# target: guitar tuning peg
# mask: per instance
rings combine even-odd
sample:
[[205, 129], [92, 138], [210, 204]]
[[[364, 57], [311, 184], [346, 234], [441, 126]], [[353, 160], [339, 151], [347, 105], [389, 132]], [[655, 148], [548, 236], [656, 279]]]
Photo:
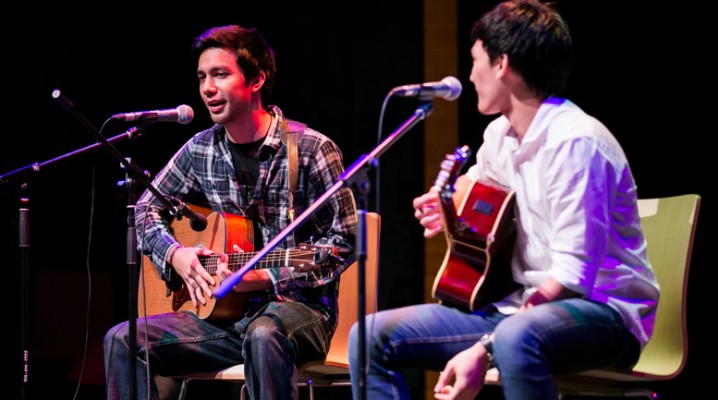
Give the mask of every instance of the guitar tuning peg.
[[322, 248], [315, 252], [314, 255], [314, 264], [317, 265], [324, 265], [328, 260], [328, 252], [326, 247], [322, 247]]

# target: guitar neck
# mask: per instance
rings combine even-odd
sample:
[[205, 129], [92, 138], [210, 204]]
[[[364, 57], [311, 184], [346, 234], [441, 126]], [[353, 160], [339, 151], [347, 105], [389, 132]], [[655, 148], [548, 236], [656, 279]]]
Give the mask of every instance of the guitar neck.
[[[270, 252], [264, 257], [256, 263], [253, 269], [258, 269], [293, 266], [308, 267], [314, 269], [322, 267], [315, 262], [316, 249], [294, 248], [296, 249], [275, 250]], [[237, 252], [228, 254], [228, 268], [233, 272], [238, 270], [260, 252]], [[204, 268], [211, 274], [217, 273], [216, 272], [220, 258], [220, 254], [214, 254], [207, 256], [198, 256]]]

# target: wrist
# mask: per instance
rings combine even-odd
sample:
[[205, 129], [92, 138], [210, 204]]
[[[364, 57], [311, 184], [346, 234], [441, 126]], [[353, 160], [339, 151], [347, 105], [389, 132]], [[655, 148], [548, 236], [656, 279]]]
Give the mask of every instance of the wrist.
[[479, 341], [484, 348], [488, 357], [489, 361], [493, 361], [493, 345], [491, 337], [491, 333], [485, 333], [479, 340]]
[[175, 254], [176, 254], [176, 252], [179, 248], [184, 247], [181, 245], [175, 245], [170, 249], [166, 258], [166, 262], [171, 265]]
[[538, 289], [530, 296], [524, 304], [524, 308], [529, 308], [546, 303], [550, 301], [546, 295], [544, 295], [540, 289]]

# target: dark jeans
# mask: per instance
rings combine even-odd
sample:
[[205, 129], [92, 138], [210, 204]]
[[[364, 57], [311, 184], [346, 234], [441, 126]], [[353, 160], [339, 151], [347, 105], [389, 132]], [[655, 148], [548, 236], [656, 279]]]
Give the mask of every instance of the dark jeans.
[[309, 361], [324, 359], [326, 355], [332, 334], [320, 313], [301, 303], [285, 302], [274, 302], [267, 305], [254, 315], [231, 324], [217, 324], [201, 319], [191, 312], [179, 312], [158, 315], [137, 319], [137, 371], [129, 371], [129, 322], [123, 322], [110, 329], [104, 338], [104, 348], [107, 394], [108, 399], [129, 399], [129, 373], [134, 372], [137, 377], [137, 399], [158, 399], [158, 390], [152, 377], [156, 375], [173, 376], [196, 372], [208, 372], [244, 362], [246, 381], [251, 399], [297, 399], [296, 378], [297, 366]]
[[[388, 399], [408, 399], [408, 393], [399, 370], [403, 367], [415, 367], [438, 371], [456, 354], [475, 344], [484, 333], [494, 331], [494, 361], [500, 372], [504, 397], [508, 400], [558, 399], [554, 375], [611, 366], [627, 369], [637, 362], [640, 350], [638, 341], [625, 326], [619, 314], [607, 305], [581, 299], [569, 299], [540, 305], [509, 318], [490, 307], [472, 314], [437, 304], [427, 304], [382, 311], [366, 317], [367, 353], [366, 398], [371, 400]], [[349, 346], [350, 368], [354, 397], [358, 399], [359, 381], [362, 372], [358, 366], [358, 332], [356, 323], [351, 332]]]

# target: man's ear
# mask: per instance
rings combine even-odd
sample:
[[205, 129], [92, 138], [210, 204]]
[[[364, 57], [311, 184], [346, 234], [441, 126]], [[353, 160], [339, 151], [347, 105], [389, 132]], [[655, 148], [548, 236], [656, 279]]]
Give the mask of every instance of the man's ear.
[[506, 76], [510, 70], [509, 59], [507, 54], [502, 54], [496, 58], [495, 63], [497, 78], [502, 78]]
[[256, 92], [260, 91], [264, 84], [266, 80], [266, 74], [263, 72], [261, 70], [253, 80], [251, 84], [252, 91]]

